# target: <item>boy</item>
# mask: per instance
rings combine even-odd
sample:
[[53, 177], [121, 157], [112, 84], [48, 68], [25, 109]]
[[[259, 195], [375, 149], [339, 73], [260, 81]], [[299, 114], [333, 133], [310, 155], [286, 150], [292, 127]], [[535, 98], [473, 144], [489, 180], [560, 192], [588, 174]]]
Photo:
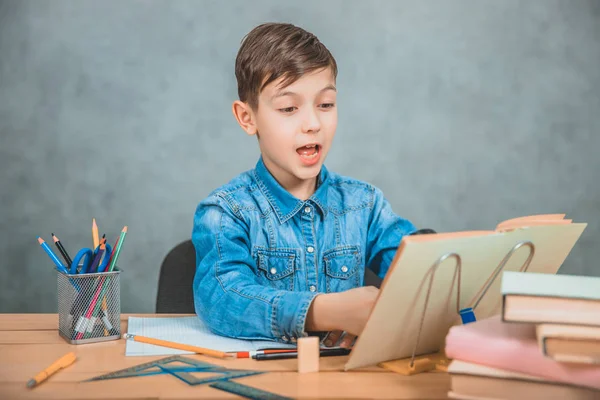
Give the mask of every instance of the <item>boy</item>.
[[192, 238], [196, 251], [197, 269], [193, 285], [196, 312], [216, 334], [245, 339], [269, 339], [292, 343], [309, 331], [332, 332], [324, 343], [329, 346], [334, 345], [345, 331], [340, 346], [348, 347], [362, 330], [378, 293], [375, 287], [362, 287], [365, 267], [370, 268], [381, 277], [385, 275], [402, 237], [415, 231], [413, 224], [395, 215], [380, 190], [366, 183], [330, 172], [323, 164], [332, 143], [337, 125], [336, 88], [337, 64], [327, 48], [312, 34], [290, 24], [269, 23], [258, 26], [245, 37], [238, 52], [235, 66], [239, 99], [233, 103], [232, 110], [237, 122], [247, 134], [257, 136], [261, 155], [254, 169], [243, 173], [213, 192], [199, 204], [195, 214]]

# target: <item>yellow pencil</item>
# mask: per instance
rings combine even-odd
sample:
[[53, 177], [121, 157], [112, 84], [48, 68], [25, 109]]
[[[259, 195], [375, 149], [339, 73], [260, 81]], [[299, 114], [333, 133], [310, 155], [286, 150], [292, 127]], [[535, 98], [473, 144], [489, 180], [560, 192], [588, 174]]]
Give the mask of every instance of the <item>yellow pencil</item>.
[[123, 335], [124, 339], [128, 340], [130, 339], [139, 342], [157, 345], [165, 347], [177, 349], [210, 356], [221, 358], [226, 358], [235, 357], [235, 355], [233, 354], [219, 351], [200, 347], [173, 342], [157, 339], [127, 333]]
[[65, 368], [72, 364], [76, 359], [75, 353], [70, 352], [59, 359], [38, 374], [27, 382], [27, 387], [31, 388], [39, 384], [55, 373], [62, 368]]
[[92, 230], [93, 242], [93, 250], [97, 248], [99, 245], [99, 239], [98, 226], [97, 226], [95, 218], [93, 218]]

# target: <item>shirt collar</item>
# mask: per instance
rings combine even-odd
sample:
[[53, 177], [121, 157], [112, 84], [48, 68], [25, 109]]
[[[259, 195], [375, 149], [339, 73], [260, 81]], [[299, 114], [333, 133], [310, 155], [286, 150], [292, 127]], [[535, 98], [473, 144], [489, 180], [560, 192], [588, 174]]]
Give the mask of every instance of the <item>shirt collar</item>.
[[[255, 167], [254, 172], [256, 181], [262, 193], [264, 194], [281, 223], [285, 222], [296, 214], [304, 205], [305, 201], [298, 199], [281, 186], [266, 167], [261, 155]], [[327, 178], [329, 174], [325, 166], [323, 165], [318, 177], [318, 186], [316, 191], [307, 201], [311, 200], [316, 204], [323, 214], [325, 217], [327, 213], [326, 203], [328, 187], [329, 183]]]

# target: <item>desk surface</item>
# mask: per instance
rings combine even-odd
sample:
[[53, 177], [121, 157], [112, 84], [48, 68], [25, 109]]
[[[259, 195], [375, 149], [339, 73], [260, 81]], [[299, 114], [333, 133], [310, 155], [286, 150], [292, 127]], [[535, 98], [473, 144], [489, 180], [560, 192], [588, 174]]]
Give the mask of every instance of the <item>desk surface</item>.
[[[0, 398], [12, 399], [27, 398], [61, 399], [154, 399], [219, 398], [235, 399], [240, 397], [203, 385], [191, 386], [169, 375], [160, 375], [81, 383], [80, 381], [102, 374], [165, 357], [163, 356], [141, 357], [125, 357], [125, 340], [79, 345], [70, 345], [60, 337], [57, 330], [58, 318], [56, 314], [0, 314]], [[223, 360], [195, 355], [191, 357], [232, 368], [260, 370], [268, 370], [268, 373], [237, 379], [241, 383], [281, 395], [296, 398], [345, 398], [445, 399], [451, 382], [447, 373], [431, 372], [408, 377], [393, 373], [378, 367], [363, 368], [355, 371], [343, 372], [343, 366], [347, 356], [321, 358], [319, 373], [297, 374], [296, 369], [297, 360], [257, 361], [249, 359]], [[78, 358], [76, 362], [66, 369], [60, 371], [34, 389], [27, 389], [25, 385], [27, 381], [54, 361], [69, 351], [75, 352]], [[128, 313], [121, 316], [122, 333], [126, 332]], [[131, 314], [149, 317], [153, 315]]]

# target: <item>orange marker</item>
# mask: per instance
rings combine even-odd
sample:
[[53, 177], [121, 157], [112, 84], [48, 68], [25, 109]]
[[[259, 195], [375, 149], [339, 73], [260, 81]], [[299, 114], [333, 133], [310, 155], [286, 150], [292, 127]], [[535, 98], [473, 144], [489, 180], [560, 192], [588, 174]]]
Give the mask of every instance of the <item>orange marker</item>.
[[51, 365], [39, 373], [33, 378], [27, 382], [27, 387], [32, 388], [38, 385], [44, 381], [49, 377], [61, 369], [69, 366], [76, 360], [76, 356], [72, 351], [62, 357], [56, 361]]

